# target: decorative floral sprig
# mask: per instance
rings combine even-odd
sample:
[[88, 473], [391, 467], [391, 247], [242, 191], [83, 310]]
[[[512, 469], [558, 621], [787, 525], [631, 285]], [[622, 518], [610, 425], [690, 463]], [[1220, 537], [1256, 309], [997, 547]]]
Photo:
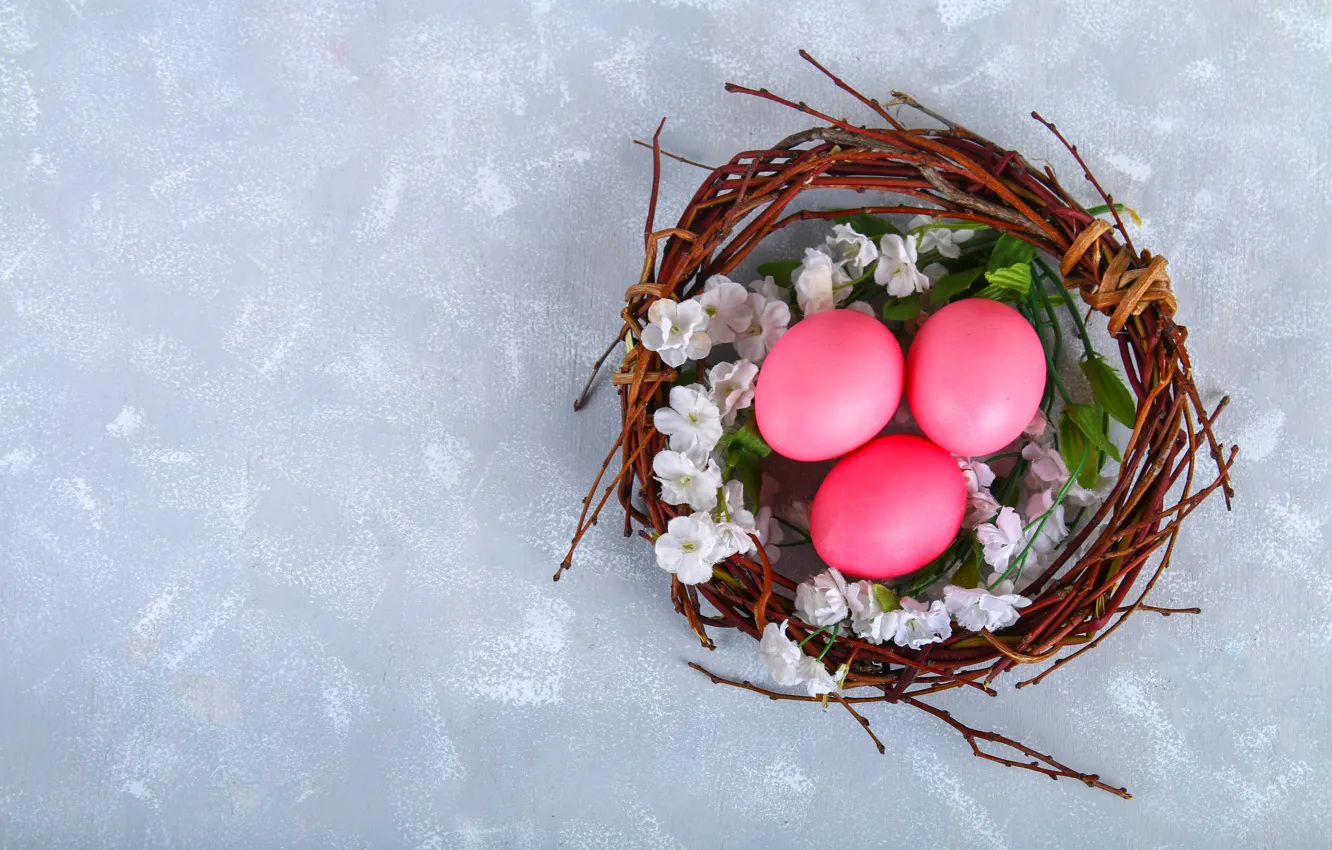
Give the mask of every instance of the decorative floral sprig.
[[686, 504], [697, 511], [710, 511], [717, 503], [717, 492], [721, 484], [721, 471], [716, 462], [709, 458], [700, 466], [686, 454], [670, 450], [658, 452], [653, 461], [653, 471], [661, 487], [663, 500], [672, 505]]
[[755, 548], [753, 540], [750, 535], [755, 533], [757, 529], [754, 514], [745, 508], [743, 483], [736, 480], [729, 480], [722, 488], [721, 496], [715, 509], [714, 526], [717, 542], [713, 554], [718, 562], [736, 554], [753, 552]]
[[775, 344], [786, 333], [791, 317], [790, 308], [783, 300], [755, 292], [748, 296], [749, 307], [753, 317], [749, 328], [738, 334], [735, 344], [735, 349], [740, 356], [755, 363], [762, 361]]
[[714, 557], [717, 541], [714, 527], [705, 513], [673, 517], [667, 525], [667, 531], [656, 539], [654, 546], [658, 564], [662, 569], [674, 574], [685, 584], [699, 584], [712, 578], [714, 565], [719, 559]]
[[806, 623], [819, 627], [832, 625], [847, 618], [849, 610], [846, 596], [848, 588], [847, 583], [839, 571], [830, 567], [828, 570], [797, 586], [795, 605], [795, 613]]
[[[739, 411], [749, 408], [752, 404], [755, 390], [755, 382], [759, 369], [757, 365], [748, 360], [743, 359], [732, 363], [720, 363], [712, 367], [707, 374], [711, 390], [711, 401], [720, 414], [720, 422], [728, 427], [734, 425]], [[659, 424], [657, 430], [662, 430]]]
[[809, 696], [819, 696], [837, 691], [839, 684], [828, 672], [820, 660], [803, 653], [801, 647], [786, 636], [787, 621], [780, 624], [770, 622], [766, 625], [759, 642], [759, 657], [775, 683], [786, 687], [804, 685]]
[[944, 590], [944, 606], [950, 616], [962, 627], [972, 631], [988, 630], [992, 632], [1013, 625], [1020, 618], [1019, 609], [1030, 606], [1031, 600], [1011, 592], [997, 595], [982, 587], [964, 588], [949, 584]]
[[736, 342], [737, 335], [746, 331], [753, 322], [753, 312], [748, 298], [750, 294], [745, 287], [722, 275], [714, 275], [705, 282], [704, 292], [696, 298], [709, 317], [708, 332], [713, 343], [724, 344]]
[[843, 283], [860, 277], [879, 256], [879, 251], [872, 239], [859, 233], [847, 224], [835, 224], [831, 234], [826, 240], [826, 251], [841, 270]]
[[885, 286], [889, 295], [900, 298], [926, 291], [931, 287], [931, 280], [916, 267], [917, 255], [916, 238], [913, 234], [905, 237], [894, 234], [885, 234], [880, 241], [880, 258], [874, 273], [875, 282]]
[[679, 367], [688, 359], [699, 359], [708, 355], [713, 343], [707, 332], [709, 318], [702, 305], [692, 299], [681, 303], [665, 298], [654, 301], [648, 312], [649, 324], [643, 328], [641, 339], [645, 348], [658, 353], [666, 364], [672, 367]]
[[983, 551], [985, 561], [996, 569], [1002, 571], [1007, 569], [1011, 558], [1025, 547], [1027, 542], [1021, 518], [1012, 507], [1002, 507], [993, 521], [981, 524], [975, 530]]
[[917, 216], [910, 220], [908, 226], [911, 232], [919, 235], [919, 251], [925, 253], [934, 250], [945, 258], [956, 259], [961, 256], [961, 244], [971, 239], [974, 235], [974, 229], [967, 227], [955, 228], [947, 226], [954, 223], [939, 219], [934, 219], [924, 216]]
[[826, 251], [816, 248], [806, 249], [804, 259], [794, 276], [797, 302], [804, 315], [809, 316], [832, 309], [851, 296], [850, 278]]
[[721, 438], [723, 433], [722, 416], [717, 405], [703, 386], [696, 384], [687, 386], [678, 385], [671, 388], [669, 395], [669, 406], [658, 408], [653, 414], [654, 424], [658, 431], [668, 436], [670, 449], [674, 451], [689, 454], [697, 464], [702, 464]]

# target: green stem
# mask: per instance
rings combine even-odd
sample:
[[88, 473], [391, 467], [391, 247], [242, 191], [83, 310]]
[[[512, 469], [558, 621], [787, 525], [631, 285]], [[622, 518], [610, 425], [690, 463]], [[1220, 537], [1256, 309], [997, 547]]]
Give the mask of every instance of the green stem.
[[[808, 532], [804, 530], [784, 519], [778, 516], [774, 512], [773, 517], [778, 523], [802, 536], [804, 544], [810, 542], [811, 538]], [[780, 544], [783, 545], [792, 545], [790, 544]]]
[[840, 627], [840, 622], [834, 625], [830, 638], [822, 651], [816, 660], [822, 661], [835, 642], [838, 636]]
[[815, 637], [827, 630], [830, 626], [825, 625], [808, 635], [797, 644], [799, 647], [803, 647], [807, 643]]
[[[1082, 340], [1084, 349], [1084, 358], [1089, 358], [1095, 355], [1095, 350], [1080, 312], [1072, 297], [1065, 297], [1064, 302], [1072, 318]], [[1036, 265], [1038, 276], [1051, 282], [1062, 291], [1062, 287], [1059, 277], [1043, 258], [1037, 258]]]

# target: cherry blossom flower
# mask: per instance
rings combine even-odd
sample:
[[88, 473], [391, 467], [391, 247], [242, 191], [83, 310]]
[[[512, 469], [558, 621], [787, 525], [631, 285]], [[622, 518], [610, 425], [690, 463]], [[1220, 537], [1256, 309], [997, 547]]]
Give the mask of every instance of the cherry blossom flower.
[[643, 329], [642, 340], [644, 347], [659, 354], [664, 362], [671, 367], [679, 367], [688, 359], [699, 359], [706, 356], [711, 349], [712, 341], [707, 332], [708, 317], [702, 305], [692, 300], [681, 303], [668, 299], [659, 299], [650, 306], [648, 314], [649, 324]]
[[863, 301], [856, 301], [847, 305], [846, 309], [861, 313], [871, 317], [877, 317], [875, 312], [871, 305]]
[[780, 516], [793, 526], [807, 534], [810, 527], [809, 510], [809, 502], [800, 500], [791, 500], [781, 512]]
[[968, 495], [967, 507], [963, 522], [965, 528], [974, 528], [990, 520], [998, 511], [1000, 506], [989, 490], [995, 479], [995, 475], [989, 465], [982, 461], [969, 459], [954, 455], [965, 481]]
[[879, 256], [879, 251], [871, 239], [857, 232], [851, 227], [845, 224], [838, 224], [833, 227], [833, 234], [826, 238], [826, 250], [841, 269], [847, 281], [860, 277], [865, 271]]
[[753, 540], [750, 535], [756, 532], [756, 521], [754, 516], [744, 505], [743, 484], [737, 480], [729, 480], [722, 488], [722, 498], [715, 510], [716, 515], [714, 526], [717, 542], [713, 554], [718, 561], [736, 554], [753, 552], [755, 548]]
[[773, 276], [769, 275], [750, 283], [749, 288], [752, 293], [761, 295], [768, 300], [777, 300], [789, 304], [791, 297], [790, 288], [777, 284]]
[[774, 515], [771, 506], [761, 506], [755, 518], [755, 532], [771, 565], [776, 563], [780, 560], [782, 553], [780, 545], [784, 542], [785, 532], [781, 524]]
[[661, 486], [663, 500], [672, 505], [687, 504], [696, 511], [711, 511], [717, 504], [717, 491], [721, 484], [721, 474], [717, 463], [709, 458], [702, 467], [686, 454], [670, 450], [658, 452], [653, 461], [654, 474]]
[[806, 316], [812, 315], [832, 309], [850, 296], [852, 287], [846, 285], [850, 280], [827, 252], [817, 248], [806, 249], [804, 259], [794, 276], [797, 302]]
[[686, 386], [673, 386], [669, 395], [669, 407], [662, 407], [654, 412], [653, 421], [658, 431], [668, 436], [670, 449], [677, 452], [688, 453], [697, 460], [706, 457], [717, 444], [723, 433], [721, 414], [705, 388], [697, 384]]
[[1034, 441], [1044, 435], [1049, 428], [1049, 423], [1044, 414], [1038, 409], [1034, 415], [1032, 421], [1023, 429], [1023, 435]]
[[932, 285], [949, 273], [948, 268], [940, 263], [932, 263], [925, 266], [921, 271], [929, 280]]
[[713, 556], [716, 542], [713, 524], [705, 513], [672, 518], [668, 524], [666, 533], [659, 536], [654, 544], [658, 566], [676, 575], [683, 584], [697, 584], [711, 580], [713, 565], [719, 560]]
[[788, 621], [784, 621], [779, 625], [770, 621], [765, 627], [759, 642], [759, 659], [767, 668], [776, 685], [791, 686], [801, 683], [804, 675], [800, 668], [801, 659], [805, 657], [800, 647], [785, 634]]
[[917, 257], [916, 238], [913, 234], [905, 238], [894, 234], [885, 234], [880, 241], [881, 253], [874, 275], [875, 282], [886, 287], [889, 295], [900, 298], [928, 290], [931, 285], [931, 280], [918, 270], [915, 265]]
[[738, 335], [749, 328], [754, 318], [748, 299], [749, 293], [744, 286], [731, 280], [723, 275], [713, 275], [706, 281], [704, 292], [696, 298], [709, 317], [708, 332], [713, 343], [722, 344], [734, 342]]
[[[974, 234], [974, 229], [953, 229], [945, 227], [930, 227], [919, 232], [920, 241], [919, 250], [925, 252], [936, 249], [941, 256], [953, 259], [960, 257], [961, 253], [960, 244], [971, 239]], [[943, 219], [936, 220], [926, 216], [918, 216], [909, 221], [909, 229], [914, 230], [932, 224], [945, 224]]]
[[752, 293], [747, 297], [753, 318], [749, 327], [737, 336], [734, 347], [741, 357], [756, 363], [761, 361], [781, 337], [785, 334], [791, 318], [790, 309], [783, 300], [771, 299], [757, 293]]
[[[1017, 622], [1020, 616], [1018, 609], [1031, 605], [1031, 600], [1016, 594], [1008, 593], [997, 595], [984, 588], [962, 588], [949, 584], [944, 590], [944, 606], [949, 615], [962, 627], [972, 631], [987, 629], [992, 632], [1005, 628]], [[996, 589], [1009, 589], [1001, 587]]]
[[755, 389], [754, 382], [758, 372], [758, 367], [750, 361], [742, 359], [733, 363], [720, 363], [712, 367], [708, 372], [712, 402], [719, 411], [721, 423], [729, 427], [735, 423], [738, 411], [750, 407], [753, 401]]
[[985, 561], [999, 571], [1007, 569], [1011, 558], [1020, 552], [1027, 542], [1024, 534], [1022, 521], [1017, 512], [1011, 507], [1003, 507], [993, 522], [982, 524], [976, 528], [977, 537], [982, 546]]
[[942, 600], [927, 604], [904, 596], [900, 601], [902, 607], [889, 612], [885, 616], [885, 631], [890, 631], [891, 640], [898, 646], [919, 649], [928, 644], [942, 641], [951, 636], [951, 626], [948, 613]]
[[[1027, 490], [1036, 491], [1043, 489], [1051, 489], [1058, 492], [1069, 479], [1070, 474], [1061, 454], [1056, 448], [1032, 441], [1022, 448], [1022, 456], [1030, 462], [1022, 483]], [[1100, 501], [1097, 492], [1087, 490], [1075, 481], [1067, 490], [1066, 500], [1074, 505], [1085, 506]]]
[[842, 575], [834, 567], [798, 585], [795, 602], [795, 613], [806, 623], [819, 627], [830, 625], [839, 622], [847, 617], [849, 612], [846, 596], [848, 586]]

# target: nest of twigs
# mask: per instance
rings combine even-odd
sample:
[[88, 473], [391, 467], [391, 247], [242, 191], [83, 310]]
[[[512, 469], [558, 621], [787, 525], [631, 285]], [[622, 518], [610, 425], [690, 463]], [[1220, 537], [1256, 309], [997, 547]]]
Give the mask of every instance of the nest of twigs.
[[[1054, 777], [1069, 777], [1127, 798], [1127, 793], [1001, 735], [970, 728], [925, 698], [961, 686], [996, 695], [990, 684], [1008, 670], [1049, 665], [1016, 683], [1030, 686], [1097, 646], [1137, 612], [1196, 613], [1198, 609], [1163, 609], [1145, 602], [1171, 558], [1184, 520], [1218, 489], [1229, 505], [1233, 492], [1228, 478], [1238, 447], [1224, 448], [1212, 427], [1226, 400], [1207, 410], [1193, 379], [1184, 326], [1177, 324], [1166, 259], [1135, 247], [1112, 200], [1055, 125], [1032, 113], [1065, 146], [1114, 217], [1113, 225], [1090, 214], [1059, 181], [1052, 168], [1037, 169], [1024, 158], [896, 92], [887, 106], [857, 92], [802, 51], [800, 55], [875, 114], [885, 126], [857, 126], [765, 90], [727, 84], [727, 90], [769, 100], [815, 119], [821, 125], [789, 136], [767, 150], [743, 152], [708, 174], [674, 227], [657, 231], [654, 224], [663, 152], [653, 137], [654, 167], [641, 276], [625, 293], [624, 326], [607, 354], [627, 335], [638, 339], [651, 303], [658, 298], [688, 299], [710, 275], [730, 273], [769, 235], [795, 222], [855, 213], [923, 215], [976, 222], [1023, 240], [1057, 261], [1065, 289], [1077, 292], [1090, 310], [1105, 314], [1136, 402], [1137, 415], [1112, 491], [1025, 593], [1033, 601], [1015, 624], [995, 634], [958, 632], [946, 641], [914, 650], [844, 636], [828, 648], [829, 635], [815, 635], [803, 651], [822, 656], [829, 670], [849, 665], [841, 695], [833, 696], [885, 750], [859, 709], [869, 702], [906, 703], [942, 719], [963, 735], [977, 756]], [[663, 403], [676, 373], [642, 345], [631, 347], [612, 379], [619, 392], [623, 426], [586, 498], [564, 569], [570, 567], [573, 551], [613, 493], [625, 511], [624, 534], [660, 535], [680, 509], [662, 501], [650, 462], [667, 441], [654, 429], [652, 412]], [[724, 563], [731, 580], [689, 585], [673, 580], [672, 600], [705, 647], [712, 648], [708, 629], [734, 628], [757, 639], [768, 622], [788, 618], [795, 582], [775, 572], [760, 546], [755, 557], [733, 556]], [[888, 193], [896, 203], [848, 210], [786, 212], [798, 195], [814, 188]], [[691, 664], [718, 683], [741, 687], [777, 699], [822, 702], [726, 679]], [[909, 129], [887, 107], [912, 108], [943, 127]], [[981, 748], [982, 741], [1016, 750], [999, 756]], [[792, 620], [794, 638], [814, 631]], [[612, 480], [597, 497], [606, 473]], [[1216, 471], [1202, 474], [1200, 460]]]

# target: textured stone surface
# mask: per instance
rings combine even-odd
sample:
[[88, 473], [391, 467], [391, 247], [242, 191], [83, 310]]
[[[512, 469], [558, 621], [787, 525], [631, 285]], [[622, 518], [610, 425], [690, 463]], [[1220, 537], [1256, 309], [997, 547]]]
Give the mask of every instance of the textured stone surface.
[[[150, 2], [0, 0], [0, 803], [0, 843], [7, 846], [666, 847], [894, 844], [969, 847], [1318, 846], [1331, 827], [1329, 690], [1332, 590], [1326, 572], [1329, 276], [1332, 21], [1326, 3], [944, 1], [854, 5], [735, 2]], [[1157, 601], [1205, 608], [1204, 617], [1132, 621], [1110, 644], [1040, 686], [990, 699], [958, 693], [940, 704], [1133, 789], [1135, 802], [979, 762], [942, 723], [901, 708], [869, 712], [891, 755], [880, 757], [848, 716], [715, 688], [683, 665], [691, 659], [757, 677], [752, 644], [729, 636], [706, 658], [666, 600], [667, 581], [643, 544], [602, 523], [567, 581], [548, 580], [618, 414], [607, 391], [576, 418], [568, 404], [615, 324], [620, 293], [637, 275], [649, 158], [629, 142], [667, 115], [667, 146], [710, 163], [802, 128], [799, 116], [721, 92], [724, 79], [767, 86], [852, 116], [863, 113], [794, 56], [802, 45], [873, 93], [898, 87], [1075, 179], [1071, 164], [1026, 113], [1037, 108], [1077, 140], [1114, 193], [1144, 213], [1139, 241], [1169, 258], [1205, 397], [1235, 396], [1222, 430], [1243, 443], [1235, 514], [1214, 503], [1194, 516]], [[673, 217], [701, 175], [669, 165], [662, 214]]]

